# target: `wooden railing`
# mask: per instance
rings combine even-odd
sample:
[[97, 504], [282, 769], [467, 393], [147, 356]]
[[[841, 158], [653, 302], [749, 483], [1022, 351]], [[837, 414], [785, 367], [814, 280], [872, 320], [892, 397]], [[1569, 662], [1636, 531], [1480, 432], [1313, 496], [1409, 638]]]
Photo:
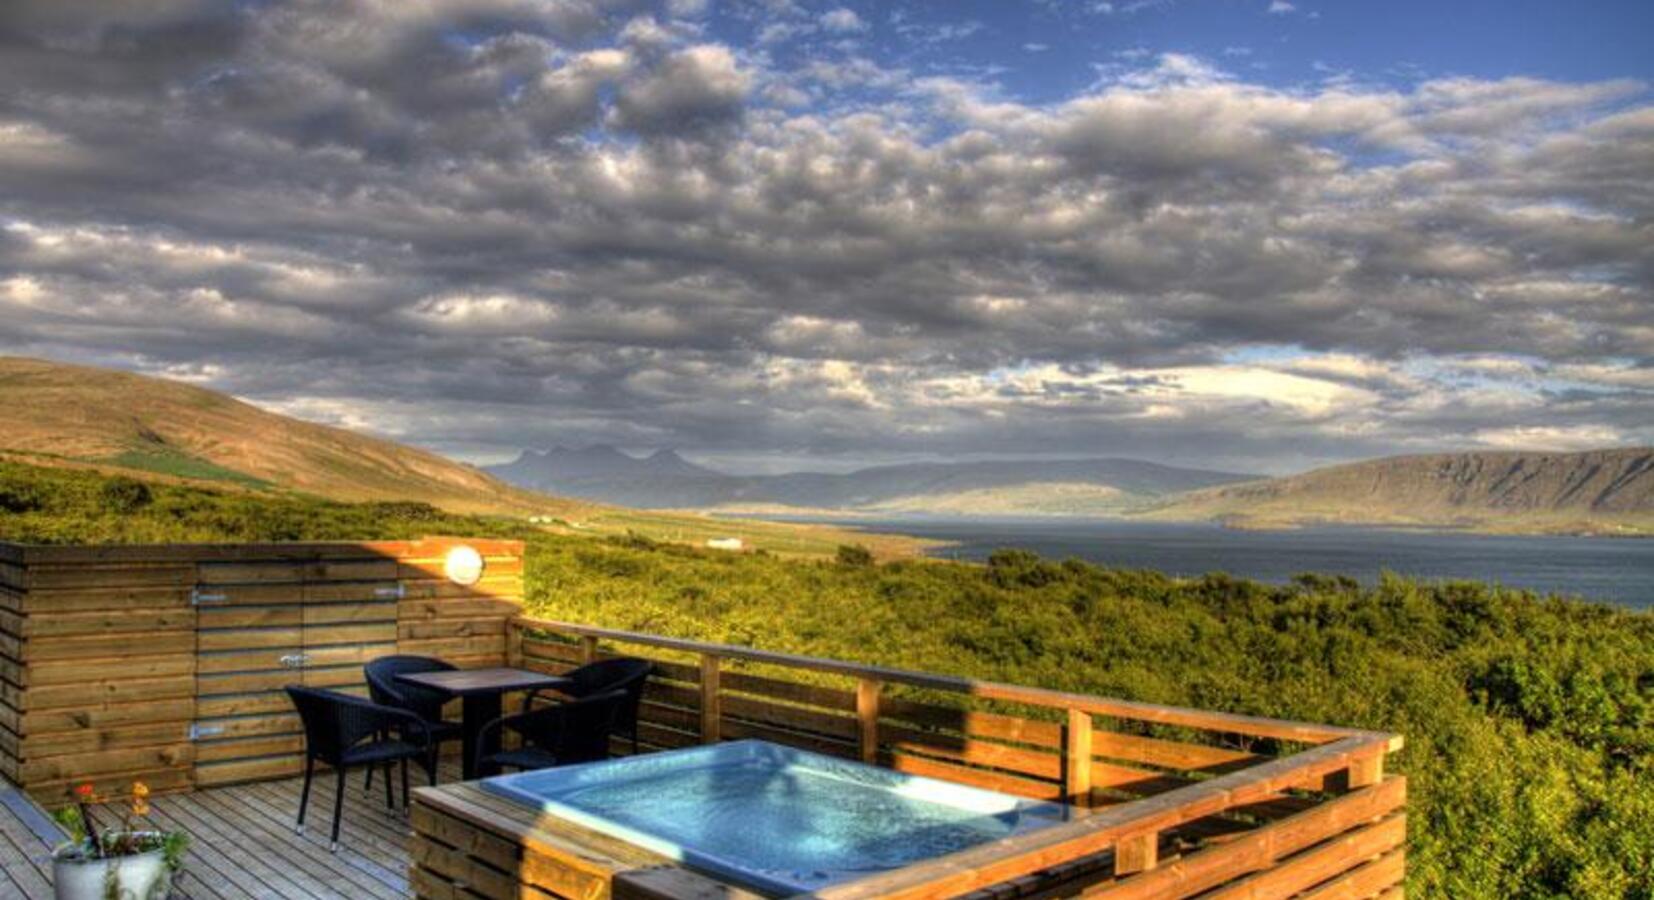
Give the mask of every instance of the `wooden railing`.
[[[162, 792], [292, 775], [301, 771], [302, 733], [283, 686], [296, 683], [363, 693], [363, 663], [379, 655], [401, 652], [440, 656], [469, 667], [503, 663], [507, 619], [522, 609], [522, 544], [514, 541], [429, 538], [414, 541], [186, 545], [57, 546], [0, 545], [0, 773], [38, 797], [57, 800], [71, 783], [92, 782], [103, 793], [119, 793], [137, 779]], [[480, 553], [484, 565], [475, 583], [458, 585], [444, 573], [445, 553], [462, 545]]]
[[956, 896], [1021, 881], [1043, 893], [1062, 881], [1124, 896], [1185, 897], [1230, 883], [1235, 896], [1269, 895], [1282, 885], [1348, 882], [1376, 894], [1400, 881], [1403, 863], [1405, 780], [1385, 773], [1385, 758], [1402, 745], [1396, 734], [1160, 705], [522, 617], [511, 620], [506, 655], [513, 664], [554, 672], [619, 652], [650, 658], [657, 666], [643, 706], [641, 732], [647, 750], [742, 738], [759, 738], [934, 777], [1091, 809], [1076, 821], [823, 891], [830, 900]]

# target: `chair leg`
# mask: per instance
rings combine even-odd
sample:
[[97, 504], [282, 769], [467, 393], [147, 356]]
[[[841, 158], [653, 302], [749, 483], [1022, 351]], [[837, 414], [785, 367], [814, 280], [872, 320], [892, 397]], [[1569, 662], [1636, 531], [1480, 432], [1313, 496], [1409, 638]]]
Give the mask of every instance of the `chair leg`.
[[387, 761], [383, 764], [385, 787], [386, 810], [394, 810], [394, 791], [392, 778], [393, 774], [393, 762]]
[[[370, 765], [366, 767], [365, 771], [364, 786], [364, 794], [371, 791], [374, 774], [374, 767]], [[383, 740], [387, 738], [387, 733], [382, 730], [376, 733], [376, 739]]]
[[309, 794], [313, 778], [314, 758], [306, 756], [304, 778], [301, 793], [301, 800], [294, 832], [303, 834]]
[[337, 770], [335, 801], [330, 837], [329, 852], [337, 852], [343, 801], [345, 789], [347, 769], [341, 765]]
[[403, 809], [405, 816], [409, 811], [409, 785], [408, 758], [403, 758], [400, 763], [400, 772], [402, 791], [402, 799]]

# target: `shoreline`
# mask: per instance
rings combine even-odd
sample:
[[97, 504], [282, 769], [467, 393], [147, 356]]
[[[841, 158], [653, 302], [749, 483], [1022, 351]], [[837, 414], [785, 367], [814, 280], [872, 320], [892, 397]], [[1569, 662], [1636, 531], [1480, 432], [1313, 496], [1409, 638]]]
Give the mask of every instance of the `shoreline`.
[[799, 524], [828, 524], [852, 528], [858, 523], [929, 521], [952, 523], [1108, 523], [1183, 526], [1208, 526], [1243, 533], [1286, 533], [1319, 530], [1355, 529], [1459, 536], [1654, 539], [1654, 529], [1623, 528], [1605, 524], [1582, 524], [1575, 527], [1513, 524], [1508, 526], [1477, 523], [1402, 522], [1317, 518], [1298, 520], [1253, 520], [1242, 517], [1170, 518], [1147, 514], [1037, 513], [999, 513], [975, 515], [944, 513], [900, 512], [893, 513], [839, 509], [743, 507], [733, 508], [717, 507], [697, 510], [683, 509], [672, 512], [738, 520], [752, 520]]

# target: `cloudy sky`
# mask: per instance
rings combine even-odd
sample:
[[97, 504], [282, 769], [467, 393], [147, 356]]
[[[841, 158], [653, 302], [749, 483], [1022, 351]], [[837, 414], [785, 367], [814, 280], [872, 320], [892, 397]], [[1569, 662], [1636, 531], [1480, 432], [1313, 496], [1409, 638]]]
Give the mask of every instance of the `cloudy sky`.
[[317, 0], [231, 3], [188, 0], [10, 0], [0, 5], [0, 352], [95, 363], [196, 381], [280, 411], [383, 433], [479, 462], [557, 443], [671, 447], [730, 466], [830, 466], [920, 456], [1116, 454], [1273, 472], [1349, 457], [1456, 447], [1579, 448], [1654, 440], [1654, 3], [1625, 2], [1435, 2], [1296, 0]]

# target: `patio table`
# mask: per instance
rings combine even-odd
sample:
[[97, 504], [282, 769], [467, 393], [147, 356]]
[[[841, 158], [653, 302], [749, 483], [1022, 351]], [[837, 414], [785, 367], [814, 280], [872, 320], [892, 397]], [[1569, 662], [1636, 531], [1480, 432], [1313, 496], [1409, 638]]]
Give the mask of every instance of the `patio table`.
[[[501, 716], [503, 694], [514, 691], [547, 689], [556, 690], [569, 684], [569, 678], [516, 668], [498, 667], [490, 668], [401, 674], [396, 676], [397, 680], [413, 685], [438, 691], [462, 699], [464, 740], [463, 755], [463, 779], [470, 780], [489, 774], [478, 771], [478, 751], [477, 738], [484, 725]], [[482, 752], [486, 756], [498, 751], [499, 733], [497, 729]]]

